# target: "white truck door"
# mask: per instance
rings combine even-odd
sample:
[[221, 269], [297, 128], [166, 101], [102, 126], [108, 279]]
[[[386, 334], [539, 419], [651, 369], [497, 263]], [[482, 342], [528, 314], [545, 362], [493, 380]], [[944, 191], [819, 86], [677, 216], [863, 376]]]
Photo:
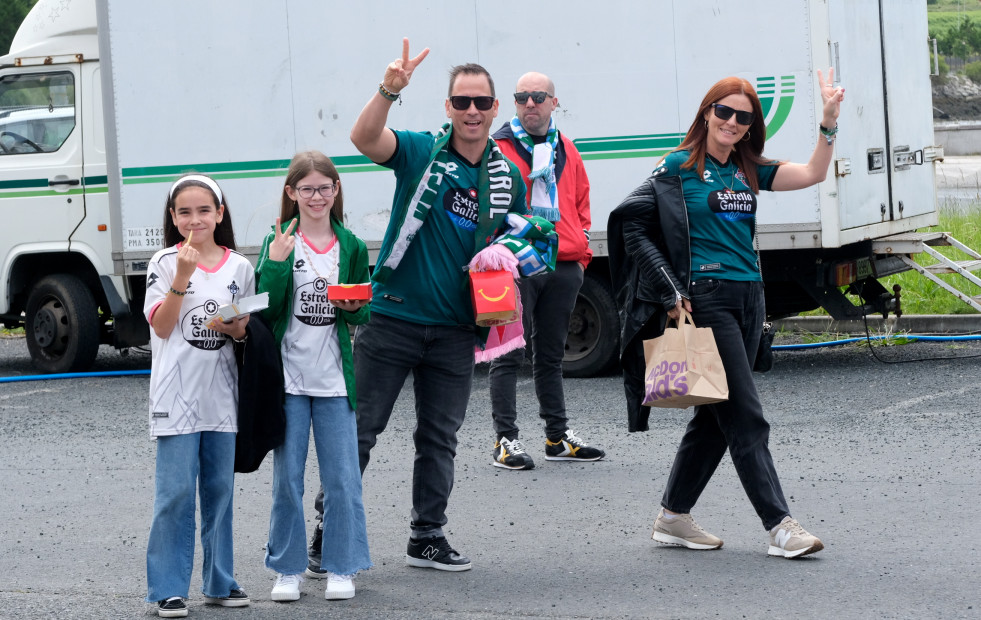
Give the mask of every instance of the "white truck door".
[[76, 103], [80, 87], [78, 65], [63, 65], [55, 67], [26, 68], [15, 72], [9, 72], [0, 77], [0, 159], [0, 202], [5, 231], [31, 231], [19, 238], [3, 240], [8, 253], [23, 251], [36, 252], [67, 248], [69, 237], [84, 215], [84, 196], [81, 189], [82, 169], [82, 133]]
[[838, 177], [838, 228], [845, 230], [890, 220], [889, 193], [889, 177], [891, 173], [887, 164], [886, 112], [883, 106], [874, 104], [881, 102], [884, 93], [879, 12], [879, 2], [872, 0], [859, 0], [846, 2], [829, 2], [830, 37], [828, 51], [835, 73], [835, 85], [845, 85], [847, 105], [843, 105], [838, 122], [840, 130], [836, 138], [834, 159], [848, 161], [850, 173]]
[[[931, 212], [935, 209], [934, 163], [929, 149], [935, 142], [932, 123], [932, 99], [918, 95], [931, 91], [929, 61], [927, 45], [928, 31], [920, 0], [891, 0], [881, 3], [885, 84], [891, 177], [891, 219], [900, 219]], [[921, 119], [931, 119], [928, 123]]]

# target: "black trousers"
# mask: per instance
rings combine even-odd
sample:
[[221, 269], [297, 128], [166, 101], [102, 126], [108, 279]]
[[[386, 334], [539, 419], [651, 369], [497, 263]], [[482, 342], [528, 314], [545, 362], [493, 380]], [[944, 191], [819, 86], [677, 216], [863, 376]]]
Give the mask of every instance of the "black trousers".
[[727, 449], [746, 493], [766, 529], [774, 528], [789, 512], [768, 445], [769, 423], [765, 420], [753, 377], [752, 367], [759, 343], [765, 313], [762, 283], [721, 280], [698, 280], [691, 285], [692, 317], [696, 326], [712, 328], [727, 377], [730, 392], [729, 401], [696, 407], [678, 449], [661, 503], [664, 508], [679, 513], [690, 513]]

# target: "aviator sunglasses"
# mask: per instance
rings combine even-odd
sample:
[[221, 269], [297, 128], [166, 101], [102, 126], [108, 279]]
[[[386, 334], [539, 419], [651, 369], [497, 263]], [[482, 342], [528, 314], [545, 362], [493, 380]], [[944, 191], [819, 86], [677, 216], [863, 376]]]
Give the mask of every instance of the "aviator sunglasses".
[[514, 93], [515, 102], [521, 105], [525, 105], [530, 97], [535, 104], [543, 104], [547, 97], [552, 97], [547, 92], [541, 91], [537, 91], [527, 92], [523, 91], [521, 92]]
[[449, 96], [450, 102], [453, 108], [460, 111], [468, 110], [472, 102], [478, 111], [486, 111], [491, 109], [495, 100], [494, 96], [481, 96], [471, 97], [470, 96]]
[[741, 125], [747, 126], [753, 123], [755, 116], [753, 112], [740, 111], [722, 104], [714, 103], [710, 106], [714, 108], [714, 113], [716, 117], [724, 121], [729, 120], [735, 113], [736, 122]]

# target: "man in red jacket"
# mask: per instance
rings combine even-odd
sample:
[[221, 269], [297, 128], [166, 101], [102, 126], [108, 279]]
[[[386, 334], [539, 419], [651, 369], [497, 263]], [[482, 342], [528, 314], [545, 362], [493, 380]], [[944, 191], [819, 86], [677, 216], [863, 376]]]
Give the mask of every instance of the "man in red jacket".
[[[527, 194], [533, 213], [554, 222], [559, 239], [557, 262], [555, 271], [519, 281], [525, 336], [532, 346], [534, 378], [540, 416], [545, 420], [546, 460], [595, 461], [605, 457], [605, 451], [588, 445], [568, 427], [562, 380], [562, 362], [571, 314], [592, 253], [589, 247], [590, 209], [588, 180], [582, 159], [573, 143], [556, 129], [552, 113], [558, 105], [553, 82], [543, 73], [529, 72], [518, 80], [515, 95], [516, 116], [493, 135], [501, 151], [519, 167], [528, 189]], [[525, 451], [518, 437], [516, 402], [517, 373], [525, 356], [525, 349], [517, 349], [492, 361], [489, 374], [493, 421], [497, 440], [494, 447], [493, 465], [510, 469], [533, 469], [534, 461]]]

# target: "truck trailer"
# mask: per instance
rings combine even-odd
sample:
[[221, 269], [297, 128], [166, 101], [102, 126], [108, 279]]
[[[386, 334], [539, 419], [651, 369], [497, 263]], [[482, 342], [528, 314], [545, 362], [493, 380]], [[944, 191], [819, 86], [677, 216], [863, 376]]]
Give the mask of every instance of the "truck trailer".
[[549, 28], [537, 27], [521, 1], [434, 0], [412, 6], [315, 0], [221, 0], [142, 3], [119, 0], [40, 0], [26, 17], [0, 67], [0, 318], [8, 327], [24, 326], [32, 360], [42, 372], [82, 371], [91, 364], [101, 343], [123, 349], [147, 344], [150, 334], [142, 313], [147, 261], [162, 244], [163, 206], [169, 184], [186, 171], [204, 172], [219, 180], [228, 198], [240, 250], [253, 259], [276, 217], [286, 166], [296, 150], [317, 149], [332, 157], [344, 181], [346, 224], [377, 252], [391, 210], [393, 174], [360, 155], [349, 141], [350, 128], [406, 36], [414, 49], [432, 48], [388, 118], [392, 127], [434, 131], [446, 120], [443, 112], [449, 67], [469, 61], [485, 65], [496, 82], [502, 125], [513, 115], [511, 89], [521, 74], [534, 69], [552, 77], [561, 103], [554, 116], [558, 129], [573, 139], [585, 161], [591, 184], [593, 261], [588, 268], [571, 323], [564, 362], [566, 375], [587, 376], [610, 370], [617, 360], [618, 318], [610, 288], [606, 231], [607, 216], [682, 138], [705, 90], [720, 78], [734, 74], [755, 83], [766, 116], [768, 157], [805, 162], [818, 139], [821, 108], [815, 71], [833, 66], [836, 82], [848, 88], [828, 180], [804, 191], [760, 195], [758, 227], [768, 315], [775, 319], [822, 307], [837, 319], [901, 311], [899, 294], [882, 286], [878, 279], [913, 268], [913, 257], [940, 235], [915, 232], [939, 222], [933, 170], [943, 151], [934, 144], [926, 6], [922, 0], [687, 0], [629, 1], [542, 0], [534, 10], [549, 17]]

